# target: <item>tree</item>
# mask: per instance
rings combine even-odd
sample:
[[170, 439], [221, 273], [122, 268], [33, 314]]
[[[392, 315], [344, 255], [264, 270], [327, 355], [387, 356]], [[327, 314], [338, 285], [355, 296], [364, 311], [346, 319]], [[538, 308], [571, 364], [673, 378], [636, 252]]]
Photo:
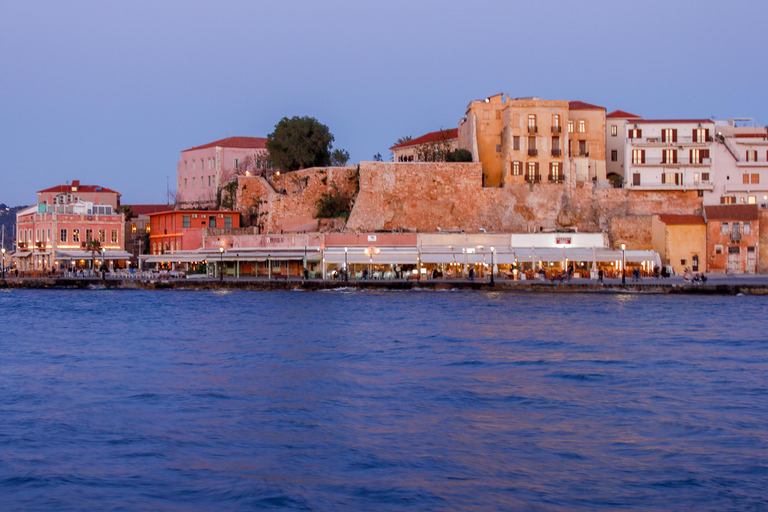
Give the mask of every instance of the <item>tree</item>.
[[383, 161], [382, 155], [379, 153], [378, 153], [374, 155], [373, 158], [374, 161], [379, 162]]
[[334, 139], [327, 126], [310, 117], [299, 117], [295, 116], [291, 118], [284, 117], [275, 127], [274, 131], [268, 135], [266, 146], [269, 152], [271, 160], [278, 169], [288, 172], [311, 167], [321, 167], [331, 165], [331, 145]]
[[87, 239], [85, 243], [85, 250], [91, 252], [91, 268], [95, 271], [95, 264], [94, 266], [95, 258], [95, 253], [100, 252], [101, 248], [101, 244], [98, 240], [90, 238], [92, 239]]
[[472, 154], [469, 150], [463, 149], [457, 149], [447, 153], [445, 159], [446, 162], [472, 162]]
[[349, 154], [346, 150], [340, 149], [335, 149], [331, 154], [331, 161], [332, 165], [337, 166], [345, 166], [350, 158]]
[[410, 134], [405, 136], [399, 137], [394, 145], [395, 146], [397, 146], [413, 140], [413, 138]]
[[446, 156], [451, 150], [451, 140], [449, 137], [449, 131], [441, 129], [439, 136], [435, 141], [419, 145], [415, 148], [416, 160], [422, 162], [441, 162], [446, 161]]

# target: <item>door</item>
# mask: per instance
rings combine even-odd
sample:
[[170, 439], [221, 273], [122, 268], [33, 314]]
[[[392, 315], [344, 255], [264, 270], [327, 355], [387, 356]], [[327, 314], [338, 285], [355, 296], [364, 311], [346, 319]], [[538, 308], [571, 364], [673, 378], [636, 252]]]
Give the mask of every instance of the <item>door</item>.
[[754, 247], [748, 247], [747, 252], [746, 267], [745, 272], [750, 273], [756, 273], [756, 253]]
[[740, 271], [739, 261], [740, 257], [740, 247], [729, 247], [728, 259], [727, 272], [732, 273], [739, 273]]

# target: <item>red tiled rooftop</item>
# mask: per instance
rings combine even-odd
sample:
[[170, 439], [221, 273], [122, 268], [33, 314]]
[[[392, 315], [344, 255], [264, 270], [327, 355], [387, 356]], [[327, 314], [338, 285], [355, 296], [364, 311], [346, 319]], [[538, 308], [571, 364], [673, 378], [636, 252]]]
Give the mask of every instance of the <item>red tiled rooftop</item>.
[[704, 218], [700, 215], [689, 215], [667, 214], [660, 214], [659, 217], [661, 221], [668, 225], [704, 225], [705, 223]]
[[605, 107], [595, 105], [580, 101], [569, 101], [569, 110], [606, 110]]
[[130, 208], [134, 215], [149, 215], [149, 214], [167, 210], [171, 208], [171, 206], [166, 204], [159, 205], [151, 204], [142, 204], [140, 205], [125, 205], [126, 208]]
[[634, 122], [639, 124], [642, 123], [704, 123], [713, 123], [712, 119], [640, 119]]
[[[76, 192], [89, 193], [98, 192], [113, 193], [121, 196], [121, 194], [113, 190], [97, 185], [81, 185], [79, 180], [75, 180], [69, 185], [61, 185], [38, 191], [38, 193], [65, 193]], [[73, 187], [77, 187], [77, 191], [73, 191]]]
[[758, 209], [756, 204], [749, 204], [747, 205], [729, 205], [707, 206], [704, 207], [705, 213], [707, 220], [724, 220], [728, 221], [732, 220], [747, 221], [758, 220]]
[[642, 117], [620, 110], [616, 110], [606, 115], [606, 118], [613, 118], [630, 119], [628, 118], [637, 119], [642, 119]]
[[267, 139], [262, 137], [236, 137], [230, 137], [213, 142], [200, 146], [194, 146], [181, 152], [210, 148], [213, 147], [220, 147], [246, 149], [265, 149], [266, 145]]
[[458, 138], [458, 128], [443, 130], [428, 133], [404, 143], [390, 147], [390, 149], [397, 149], [428, 143], [435, 142], [444, 138], [449, 140]]

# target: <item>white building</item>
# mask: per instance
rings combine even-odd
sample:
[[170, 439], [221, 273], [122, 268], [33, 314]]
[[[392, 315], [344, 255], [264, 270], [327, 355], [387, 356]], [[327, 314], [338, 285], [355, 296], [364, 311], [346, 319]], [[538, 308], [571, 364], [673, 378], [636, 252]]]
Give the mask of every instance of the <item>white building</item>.
[[768, 209], [768, 144], [766, 128], [757, 125], [753, 119], [742, 118], [723, 121], [715, 121], [715, 135], [714, 160], [715, 170], [713, 183], [714, 188], [711, 194], [704, 194], [704, 205], [725, 204], [758, 204], [760, 209]]
[[606, 159], [606, 174], [609, 179], [621, 183], [624, 181], [624, 163], [625, 145], [627, 138], [627, 123], [642, 119], [641, 117], [621, 110], [617, 110], [606, 115], [606, 128], [605, 137]]

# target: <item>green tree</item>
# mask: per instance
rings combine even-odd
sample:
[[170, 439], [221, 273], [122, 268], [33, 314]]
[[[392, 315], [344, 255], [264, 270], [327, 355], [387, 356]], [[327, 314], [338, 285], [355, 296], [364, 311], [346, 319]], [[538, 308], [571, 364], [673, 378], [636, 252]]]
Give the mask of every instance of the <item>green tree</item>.
[[395, 146], [406, 143], [406, 142], [410, 142], [414, 138], [410, 135], [406, 135], [406, 136], [399, 137], [394, 145]]
[[346, 150], [340, 149], [334, 149], [331, 154], [331, 161], [332, 165], [337, 166], [345, 166], [350, 158], [349, 154]]
[[378, 153], [374, 155], [373, 158], [374, 161], [379, 162], [383, 161], [382, 155], [379, 153]]
[[321, 167], [331, 165], [331, 145], [334, 139], [327, 126], [311, 117], [299, 117], [295, 116], [291, 118], [284, 117], [275, 127], [274, 131], [268, 135], [266, 145], [273, 163], [278, 169], [288, 172], [311, 167]]
[[472, 156], [471, 152], [465, 149], [456, 149], [456, 150], [448, 152], [445, 157], [445, 162], [472, 162]]

